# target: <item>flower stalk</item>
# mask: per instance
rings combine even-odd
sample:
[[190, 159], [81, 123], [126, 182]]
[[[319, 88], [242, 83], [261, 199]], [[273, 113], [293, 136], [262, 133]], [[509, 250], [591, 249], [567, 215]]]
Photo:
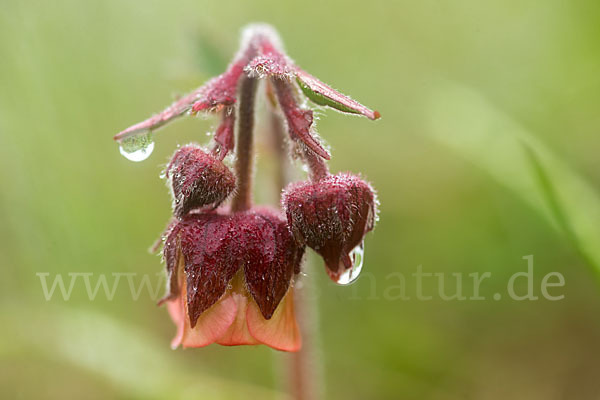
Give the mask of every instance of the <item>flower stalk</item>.
[[255, 102], [258, 79], [251, 77], [244, 77], [240, 85], [240, 97], [238, 111], [238, 136], [237, 140], [235, 169], [237, 177], [237, 192], [233, 198], [231, 207], [233, 212], [240, 211], [244, 211], [250, 209], [252, 205], [253, 157], [254, 137], [253, 137], [255, 113]]

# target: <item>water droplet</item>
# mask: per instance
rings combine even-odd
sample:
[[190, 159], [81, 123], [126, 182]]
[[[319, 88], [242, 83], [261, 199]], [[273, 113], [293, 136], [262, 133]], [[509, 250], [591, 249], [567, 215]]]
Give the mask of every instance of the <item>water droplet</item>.
[[154, 144], [151, 132], [146, 134], [140, 134], [126, 138], [119, 142], [119, 146], [120, 153], [130, 161], [139, 162], [148, 158], [154, 149]]
[[354, 265], [339, 276], [337, 283], [341, 285], [348, 285], [354, 282], [359, 276], [362, 269], [364, 258], [364, 245], [362, 241], [358, 246], [357, 246], [350, 252], [350, 256]]

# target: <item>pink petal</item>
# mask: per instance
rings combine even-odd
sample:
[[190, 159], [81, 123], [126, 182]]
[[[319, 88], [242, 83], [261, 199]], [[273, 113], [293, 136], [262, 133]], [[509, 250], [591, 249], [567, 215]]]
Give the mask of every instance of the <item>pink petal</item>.
[[227, 346], [244, 345], [252, 345], [261, 344], [249, 333], [246, 317], [246, 311], [248, 307], [248, 293], [243, 294], [235, 292], [233, 292], [228, 297], [230, 298], [236, 303], [237, 311], [232, 322], [224, 333], [220, 335], [216, 341], [216, 343]]
[[[237, 304], [233, 298], [226, 293], [219, 301], [203, 313], [198, 319], [195, 327], [191, 328], [186, 308], [186, 302], [184, 297], [180, 296], [174, 300], [168, 301], [167, 307], [170, 315], [177, 327], [177, 332], [170, 346], [174, 349], [181, 345], [185, 348], [190, 347], [203, 347], [213, 343], [229, 329], [233, 322], [237, 314]], [[186, 293], [186, 286], [183, 282], [182, 293]]]
[[247, 310], [246, 316], [248, 328], [252, 336], [262, 343], [278, 350], [293, 352], [298, 351], [301, 347], [302, 342], [300, 333], [295, 316], [293, 298], [293, 289], [290, 288], [273, 315], [268, 321], [264, 319], [259, 308], [254, 301], [250, 301]]
[[171, 347], [174, 349], [178, 347], [181, 344], [184, 332], [184, 318], [185, 314], [181, 297], [179, 297], [172, 300], [167, 301], [167, 308], [170, 315], [173, 321], [177, 327], [177, 332], [175, 336], [171, 342]]
[[227, 332], [235, 321], [237, 313], [237, 305], [234, 299], [226, 294], [222, 299], [206, 311], [198, 318], [196, 326], [192, 329], [189, 324], [189, 319], [185, 318], [186, 323], [182, 343], [183, 347], [202, 347], [216, 342], [218, 343], [219, 338]]

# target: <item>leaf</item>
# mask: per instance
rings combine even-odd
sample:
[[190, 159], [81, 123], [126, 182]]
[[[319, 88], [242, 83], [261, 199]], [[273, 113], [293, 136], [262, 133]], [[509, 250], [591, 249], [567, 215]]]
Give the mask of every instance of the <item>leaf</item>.
[[372, 120], [380, 118], [380, 112], [371, 110], [354, 100], [340, 93], [311, 75], [302, 70], [297, 69], [296, 74], [296, 80], [303, 93], [313, 102], [318, 105], [330, 107], [342, 112], [362, 115]]

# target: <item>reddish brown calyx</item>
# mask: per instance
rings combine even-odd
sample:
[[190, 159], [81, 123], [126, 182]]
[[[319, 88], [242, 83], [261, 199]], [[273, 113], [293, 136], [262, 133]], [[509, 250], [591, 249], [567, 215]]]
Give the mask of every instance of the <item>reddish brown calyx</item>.
[[196, 323], [198, 317], [221, 298], [238, 269], [243, 268], [245, 285], [266, 320], [270, 319], [289, 287], [293, 274], [298, 272], [305, 246], [298, 245], [289, 232], [285, 219], [275, 210], [259, 208], [233, 214], [225, 214], [217, 212], [187, 215], [170, 228], [166, 238], [163, 254], [170, 280], [169, 291], [165, 299], [172, 299], [178, 295], [181, 284], [185, 278], [187, 291], [186, 296], [188, 315], [192, 328]]
[[370, 185], [355, 175], [347, 174], [327, 175], [316, 182], [300, 182], [289, 185], [282, 196], [282, 202], [290, 228], [297, 241], [310, 247], [323, 257], [328, 273], [332, 280], [337, 281], [342, 273], [354, 265], [349, 253], [362, 242], [366, 233], [373, 229], [375, 221], [377, 200], [374, 192]]
[[204, 207], [215, 208], [229, 196], [236, 187], [236, 180], [234, 175], [225, 164], [213, 155], [208, 153], [197, 145], [191, 144], [178, 148], [167, 167], [165, 175], [169, 182], [173, 198], [173, 210], [175, 215], [180, 218], [192, 210]]

